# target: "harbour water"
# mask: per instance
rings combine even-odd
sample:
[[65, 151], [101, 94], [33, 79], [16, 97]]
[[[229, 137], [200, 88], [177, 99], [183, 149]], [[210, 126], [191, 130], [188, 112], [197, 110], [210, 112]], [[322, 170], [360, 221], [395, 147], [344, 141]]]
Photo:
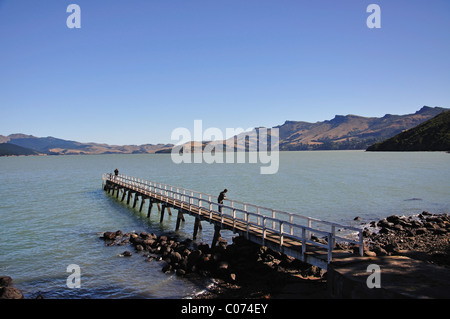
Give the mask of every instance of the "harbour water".
[[[129, 248], [122, 246], [107, 247], [99, 237], [105, 231], [170, 233], [186, 239], [192, 237], [193, 221], [188, 217], [178, 233], [174, 233], [176, 214], [169, 216], [160, 225], [158, 214], [153, 213], [150, 219], [105, 193], [101, 187], [101, 174], [117, 169], [124, 174], [215, 195], [227, 187], [229, 198], [299, 214], [351, 225], [357, 225], [391, 215], [415, 215], [425, 210], [434, 213], [450, 212], [450, 154], [417, 152], [409, 153], [375, 153], [360, 151], [317, 151], [313, 152], [280, 152], [279, 172], [272, 175], [260, 175], [260, 164], [194, 164], [174, 164], [169, 154], [156, 154], [77, 156], [7, 157], [0, 158], [0, 239], [0, 275], [12, 276], [16, 287], [22, 290], [26, 298], [33, 298], [39, 293], [45, 298], [186, 298], [203, 291], [209, 281], [180, 278], [173, 274], [162, 274], [159, 261], [146, 262], [144, 257], [135, 252], [131, 258], [121, 258], [121, 253]], [[68, 288], [66, 282], [69, 275], [66, 268], [72, 264], [79, 265], [81, 272], [81, 288]], [[210, 242], [214, 230], [205, 224], [196, 241]], [[357, 215], [363, 220], [357, 222], [353, 220]]]

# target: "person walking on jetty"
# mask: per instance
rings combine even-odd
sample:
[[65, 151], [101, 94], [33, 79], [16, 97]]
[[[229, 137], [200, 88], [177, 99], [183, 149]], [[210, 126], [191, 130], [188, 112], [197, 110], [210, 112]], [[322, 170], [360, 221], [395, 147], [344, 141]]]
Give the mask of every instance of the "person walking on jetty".
[[222, 212], [222, 207], [224, 199], [226, 199], [226, 194], [228, 191], [229, 190], [225, 189], [221, 192], [220, 193], [218, 197], [218, 203], [220, 204], [219, 208], [219, 212]]

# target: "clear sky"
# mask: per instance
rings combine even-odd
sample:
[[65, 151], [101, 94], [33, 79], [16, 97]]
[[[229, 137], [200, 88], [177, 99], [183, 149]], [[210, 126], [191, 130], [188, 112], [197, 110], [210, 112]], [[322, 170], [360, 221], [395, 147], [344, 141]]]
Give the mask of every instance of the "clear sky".
[[[331, 119], [336, 115], [382, 116], [387, 113], [396, 114], [414, 113], [424, 105], [450, 107], [450, 1], [442, 0], [191, 0], [0, 0], [0, 134], [24, 133], [39, 136], [51, 136], [83, 142], [119, 144], [169, 143], [172, 130], [178, 127], [193, 129], [193, 120], [203, 120], [203, 127], [229, 128], [280, 125], [289, 120], [316, 122]], [[81, 7], [81, 29], [68, 29], [66, 7], [73, 2]], [[381, 29], [368, 29], [366, 7], [373, 2], [381, 7]]]

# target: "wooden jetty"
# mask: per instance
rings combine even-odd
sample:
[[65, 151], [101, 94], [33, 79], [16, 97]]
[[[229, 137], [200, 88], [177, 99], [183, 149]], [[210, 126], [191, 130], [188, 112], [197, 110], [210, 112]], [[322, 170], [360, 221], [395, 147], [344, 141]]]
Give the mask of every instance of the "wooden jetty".
[[[222, 229], [227, 229], [244, 236], [249, 240], [326, 270], [333, 259], [349, 257], [349, 253], [341, 250], [335, 250], [336, 242], [345, 242], [359, 245], [359, 255], [363, 257], [363, 234], [361, 229], [330, 222], [233, 200], [225, 200], [223, 205], [217, 204], [215, 196], [182, 188], [123, 175], [103, 174], [102, 183], [104, 190], [118, 198], [121, 192], [121, 201], [125, 201], [135, 209], [140, 199], [139, 211], [142, 212], [147, 200], [147, 218], [151, 215], [153, 205], [156, 204], [160, 213], [160, 222], [163, 223], [165, 213], [174, 209], [178, 211], [176, 223], [176, 231], [180, 226], [180, 222], [184, 220], [184, 213], [195, 217], [193, 232], [193, 237], [195, 240], [202, 221], [206, 221], [214, 225], [215, 232], [213, 238], [212, 247], [216, 244]], [[325, 238], [325, 241], [319, 242], [312, 237]]]

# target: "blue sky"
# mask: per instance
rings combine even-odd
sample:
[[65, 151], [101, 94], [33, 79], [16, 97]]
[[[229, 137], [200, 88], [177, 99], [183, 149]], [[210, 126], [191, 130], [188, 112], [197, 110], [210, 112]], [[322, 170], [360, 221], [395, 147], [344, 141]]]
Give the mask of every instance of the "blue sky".
[[[51, 136], [85, 142], [120, 144], [168, 143], [172, 130], [178, 127], [193, 129], [193, 120], [203, 120], [203, 127], [229, 128], [279, 125], [288, 120], [316, 122], [331, 119], [337, 114], [343, 115], [382, 116], [387, 113], [396, 114], [414, 113], [424, 105], [450, 107], [450, 1], [382, 0], [162, 0], [0, 0], [0, 134], [23, 133], [38, 136]], [[67, 6], [73, 2], [81, 7], [81, 29], [70, 29], [66, 26]], [[373, 2], [381, 7], [381, 29], [368, 29], [366, 7]]]

